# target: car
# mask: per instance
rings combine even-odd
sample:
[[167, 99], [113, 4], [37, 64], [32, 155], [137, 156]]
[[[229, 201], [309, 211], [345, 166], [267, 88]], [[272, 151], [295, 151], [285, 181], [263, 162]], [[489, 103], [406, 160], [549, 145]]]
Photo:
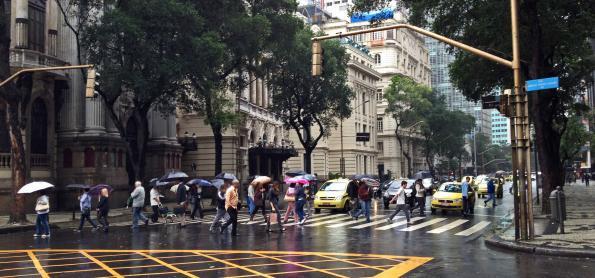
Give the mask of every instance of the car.
[[396, 195], [396, 193], [401, 186], [401, 182], [403, 181], [407, 181], [407, 183], [408, 187], [414, 184], [415, 182], [414, 180], [410, 179], [397, 179], [392, 181], [386, 185], [386, 189], [383, 194], [383, 199], [384, 209], [388, 209], [390, 204], [390, 200]]
[[500, 179], [489, 177], [485, 176], [487, 177], [484, 177], [479, 181], [477, 185], [477, 189], [478, 197], [482, 198], [486, 197], [487, 193], [487, 184], [489, 180], [493, 180], [496, 188], [495, 189], [496, 197], [499, 198], [503, 198], [503, 190], [504, 182]]
[[321, 209], [339, 210], [347, 211], [351, 210], [349, 198], [347, 192], [347, 186], [351, 180], [347, 179], [334, 179], [326, 182], [320, 187], [315, 195], [314, 202], [314, 207], [315, 213], [320, 213]]
[[[439, 208], [444, 214], [448, 211], [461, 211], [462, 213], [463, 206], [461, 188], [461, 182], [447, 182], [442, 184], [441, 185], [437, 192], [433, 195], [431, 203], [431, 213], [434, 215]], [[468, 200], [469, 202], [470, 213], [473, 214], [474, 210], [475, 202], [474, 186], [471, 186], [469, 190]]]

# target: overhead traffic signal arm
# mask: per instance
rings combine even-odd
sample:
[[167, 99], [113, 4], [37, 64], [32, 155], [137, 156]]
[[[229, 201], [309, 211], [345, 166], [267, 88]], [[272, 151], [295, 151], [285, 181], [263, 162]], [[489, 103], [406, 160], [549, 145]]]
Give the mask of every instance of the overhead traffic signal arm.
[[322, 75], [323, 67], [323, 50], [320, 41], [316, 40], [315, 39], [312, 43], [312, 76], [318, 76]]

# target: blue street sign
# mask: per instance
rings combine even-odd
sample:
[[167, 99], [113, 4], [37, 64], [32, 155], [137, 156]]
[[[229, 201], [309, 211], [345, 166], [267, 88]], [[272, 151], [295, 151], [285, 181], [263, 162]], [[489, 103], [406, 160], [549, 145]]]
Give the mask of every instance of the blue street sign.
[[526, 91], [528, 92], [542, 90], [553, 89], [557, 89], [559, 86], [559, 78], [557, 77], [552, 77], [550, 78], [539, 79], [531, 80], [527, 80], [526, 83]]

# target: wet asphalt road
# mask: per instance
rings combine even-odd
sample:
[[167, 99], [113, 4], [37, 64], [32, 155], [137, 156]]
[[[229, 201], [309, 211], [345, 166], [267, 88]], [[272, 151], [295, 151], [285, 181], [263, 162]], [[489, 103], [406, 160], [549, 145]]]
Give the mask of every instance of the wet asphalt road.
[[[545, 257], [488, 248], [483, 244], [483, 236], [491, 231], [493, 223], [471, 234], [464, 233], [486, 222], [495, 223], [512, 208], [511, 196], [505, 192], [504, 200], [497, 200], [501, 205], [495, 208], [483, 208], [483, 198], [476, 202], [475, 216], [463, 220], [459, 215], [454, 213], [430, 215], [416, 221], [410, 226], [413, 230], [401, 231], [407, 227], [403, 225], [387, 228], [387, 223], [382, 222], [366, 227], [358, 227], [365, 223], [361, 219], [356, 223], [348, 224], [350, 220], [338, 213], [329, 215], [327, 211], [313, 217], [309, 227], [288, 227], [285, 233], [274, 232], [268, 235], [261, 224], [239, 225], [239, 237], [233, 237], [229, 234], [222, 235], [210, 233], [207, 224], [191, 224], [184, 228], [173, 225], [159, 225], [141, 228], [133, 233], [128, 226], [112, 227], [109, 234], [87, 231], [81, 234], [64, 229], [53, 231], [51, 239], [34, 239], [30, 233], [19, 233], [0, 236], [0, 249], [6, 250], [29, 249], [98, 249], [131, 250], [163, 249], [172, 250], [235, 250], [302, 251], [397, 255], [402, 256], [433, 257], [431, 261], [408, 273], [407, 277], [476, 277], [480, 275], [484, 277], [594, 277], [595, 269], [595, 261], [582, 259]], [[375, 215], [387, 215], [393, 210], [384, 211], [380, 202], [375, 202], [373, 209]], [[378, 216], [375, 221], [379, 221], [383, 216]]]

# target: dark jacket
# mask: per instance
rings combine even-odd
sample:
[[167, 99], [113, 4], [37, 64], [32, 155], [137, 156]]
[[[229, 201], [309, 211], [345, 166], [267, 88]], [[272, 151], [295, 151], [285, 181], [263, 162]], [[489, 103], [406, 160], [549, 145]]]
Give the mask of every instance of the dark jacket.
[[350, 198], [357, 198], [358, 194], [358, 187], [355, 182], [352, 181], [351, 183], [350, 181], [347, 187], [347, 193]]
[[217, 208], [225, 210], [225, 193], [220, 191], [218, 191], [217, 194]]
[[177, 189], [176, 195], [177, 197], [177, 202], [178, 204], [186, 201], [187, 199], [187, 192], [186, 187], [184, 184], [180, 184]]
[[279, 198], [279, 193], [274, 190], [275, 189], [271, 187], [268, 192], [267, 197], [268, 200], [273, 204], [277, 206], [278, 206]]
[[298, 200], [305, 201], [307, 196], [306, 197], [305, 188], [303, 186], [299, 186], [297, 189], [295, 197], [297, 201]]
[[97, 209], [102, 213], [107, 213], [109, 210], [109, 198], [107, 197], [101, 196], [99, 202], [97, 206]]
[[370, 186], [364, 184], [364, 185], [359, 186], [357, 193], [358, 200], [359, 199], [365, 201], [369, 201], [372, 199], [372, 195], [373, 193]]
[[487, 193], [491, 194], [495, 193], [495, 187], [494, 180], [489, 179], [491, 180], [488, 181], [487, 188]]

